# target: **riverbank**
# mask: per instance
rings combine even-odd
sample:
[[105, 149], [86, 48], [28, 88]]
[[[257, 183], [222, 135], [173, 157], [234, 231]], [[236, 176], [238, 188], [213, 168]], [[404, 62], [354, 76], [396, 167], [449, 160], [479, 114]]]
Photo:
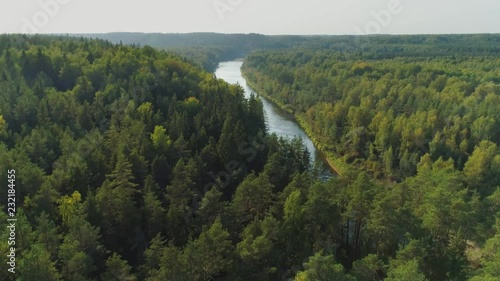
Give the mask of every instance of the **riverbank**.
[[340, 159], [340, 157], [336, 157], [333, 153], [327, 150], [318, 140], [316, 135], [312, 131], [308, 125], [306, 119], [299, 115], [300, 114], [296, 114], [289, 108], [288, 108], [282, 103], [272, 97], [263, 90], [258, 87], [250, 81], [242, 70], [241, 75], [245, 79], [248, 86], [253, 91], [258, 93], [258, 95], [264, 98], [271, 103], [283, 111], [290, 115], [294, 120], [304, 131], [311, 140], [316, 148], [319, 152], [323, 159], [328, 165], [331, 171], [337, 175], [342, 177], [349, 168], [347, 164]]

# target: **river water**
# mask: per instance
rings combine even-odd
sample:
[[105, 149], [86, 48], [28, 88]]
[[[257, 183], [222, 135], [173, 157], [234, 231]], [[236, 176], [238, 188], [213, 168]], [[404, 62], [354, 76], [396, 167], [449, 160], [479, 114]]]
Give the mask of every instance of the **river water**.
[[241, 68], [244, 60], [236, 60], [234, 61], [221, 62], [215, 72], [216, 77], [222, 79], [231, 84], [238, 84], [244, 88], [246, 98], [248, 97], [253, 93], [262, 100], [267, 127], [270, 133], [275, 133], [279, 136], [287, 138], [291, 138], [300, 137], [310, 153], [312, 163], [314, 163], [318, 158], [324, 171], [331, 171], [326, 161], [319, 151], [316, 148], [311, 140], [300, 126], [287, 114], [282, 110], [251, 89], [247, 84], [245, 79], [242, 75]]

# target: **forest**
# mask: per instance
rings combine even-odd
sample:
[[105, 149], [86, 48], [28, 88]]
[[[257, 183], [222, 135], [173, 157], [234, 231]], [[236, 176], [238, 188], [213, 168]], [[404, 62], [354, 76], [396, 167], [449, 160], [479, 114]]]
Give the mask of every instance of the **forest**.
[[190, 33], [185, 34], [167, 33], [143, 33], [121, 32], [121, 33], [89, 34], [68, 34], [71, 36], [104, 39], [116, 44], [121, 44], [141, 46], [149, 46], [170, 51], [180, 55], [209, 71], [213, 73], [219, 62], [242, 58], [255, 51], [262, 50], [284, 50], [301, 47], [311, 50], [326, 50], [360, 58], [392, 58], [400, 56], [433, 56], [454, 54], [475, 55], [490, 55], [500, 53], [500, 40], [498, 36], [493, 34], [443, 35], [351, 35], [330, 36], [326, 35], [270, 35], [254, 34]]
[[[245, 99], [241, 86], [227, 84], [186, 56], [145, 44], [116, 44], [106, 40], [59, 36], [0, 35], [0, 192], [1, 204], [7, 210], [8, 185], [12, 184], [9, 171], [15, 170], [16, 208], [16, 274], [0, 270], [0, 279], [25, 281], [62, 280], [232, 281], [277, 280], [311, 281], [344, 280], [474, 280], [497, 280], [500, 275], [500, 104], [498, 36], [387, 36], [362, 38], [371, 44], [353, 50], [360, 41], [353, 37], [285, 37], [299, 41], [282, 48], [261, 46], [250, 49], [242, 69], [252, 87], [295, 115], [329, 157], [334, 157], [345, 166], [341, 176], [322, 181], [300, 139], [282, 139], [267, 131], [261, 100], [254, 96]], [[6, 258], [10, 250], [7, 212], [0, 212], [0, 256]], [[222, 55], [208, 59], [214, 62], [227, 58]]]
[[[113, 45], [107, 41], [60, 37], [12, 35], [0, 37], [1, 62], [0, 131], [0, 159], [1, 181], [8, 186], [7, 170], [15, 170], [17, 211], [16, 241], [17, 275], [2, 270], [1, 280], [237, 280], [242, 278], [253, 279], [252, 274], [280, 275], [288, 269], [290, 262], [284, 254], [279, 252], [277, 243], [286, 241], [277, 222], [282, 215], [285, 198], [277, 199], [294, 178], [309, 170], [308, 153], [300, 141], [287, 141], [266, 133], [261, 101], [253, 97], [245, 100], [241, 87], [228, 84], [175, 55], [150, 48]], [[5, 258], [9, 251], [6, 213], [2, 212], [0, 253]], [[0, 197], [7, 199], [7, 188], [1, 188]], [[282, 256], [278, 259], [271, 258], [278, 253]]]
[[[245, 60], [243, 72], [248, 82], [255, 90], [295, 116], [299, 122], [342, 173], [359, 185], [349, 186], [340, 209], [351, 231], [346, 238], [352, 263], [343, 264], [356, 277], [357, 264], [362, 264], [374, 272], [386, 274], [388, 280], [498, 280], [500, 273], [500, 200], [500, 59], [497, 48], [500, 35], [476, 35], [472, 36], [439, 36], [442, 42], [455, 42], [450, 46], [440, 42], [434, 46], [455, 50], [447, 55], [423, 45], [407, 44], [405, 39], [373, 42], [368, 46], [360, 45], [349, 53], [314, 46], [293, 48], [285, 50], [267, 50], [251, 53]], [[408, 279], [393, 276], [397, 273], [421, 278]], [[373, 50], [383, 49], [403, 51], [377, 52]], [[381, 280], [376, 278], [363, 277], [357, 280]], [[359, 182], [364, 173], [364, 184]]]

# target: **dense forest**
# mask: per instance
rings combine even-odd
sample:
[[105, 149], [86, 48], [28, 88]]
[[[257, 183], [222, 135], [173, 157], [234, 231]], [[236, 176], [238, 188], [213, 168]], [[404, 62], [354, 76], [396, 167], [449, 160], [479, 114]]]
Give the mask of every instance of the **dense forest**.
[[[147, 47], [142, 48], [114, 45], [106, 41], [36, 36], [0, 36], [1, 63], [0, 128], [0, 164], [2, 187], [0, 195], [3, 207], [7, 205], [8, 170], [15, 170], [17, 211], [16, 240], [17, 271], [15, 275], [3, 269], [0, 279], [7, 280], [254, 280], [256, 275], [280, 276], [295, 264], [281, 249], [287, 235], [295, 235], [282, 226], [286, 189], [294, 191], [308, 182], [309, 155], [300, 141], [280, 139], [266, 132], [261, 102], [254, 97], [245, 100], [240, 86], [231, 86], [174, 55]], [[0, 253], [5, 258], [9, 251], [6, 213], [2, 212]]]
[[[360, 47], [352, 52], [340, 52], [311, 46], [286, 50], [270, 50], [255, 52], [247, 57], [243, 66], [243, 73], [253, 88], [293, 114], [329, 157], [338, 170], [357, 180], [347, 188], [341, 212], [352, 230], [346, 239], [352, 263], [345, 264], [354, 276], [361, 265], [375, 275], [383, 273], [391, 280], [498, 280], [500, 273], [500, 92], [500, 60], [498, 49], [500, 36], [496, 35], [454, 36], [429, 36], [426, 41], [440, 37], [444, 43], [435, 44], [434, 51], [423, 45], [406, 44], [409, 36], [397, 40], [372, 42], [368, 47]], [[406, 51], [374, 52], [369, 50], [388, 49]], [[376, 276], [359, 278], [359, 280], [380, 280]], [[408, 274], [414, 279], [406, 279], [396, 274]], [[333, 196], [339, 200], [341, 193]], [[455, 50], [445, 55], [446, 50]]]
[[237, 58], [241, 58], [252, 51], [259, 49], [267, 49], [286, 48], [304, 42], [304, 36], [267, 36], [260, 34], [231, 34], [209, 33], [168, 34], [156, 33], [137, 33], [123, 32], [121, 33], [93, 34], [71, 34], [71, 36], [78, 37], [86, 37], [104, 39], [116, 44], [120, 44], [142, 46], [150, 46], [155, 48], [162, 49], [175, 53], [187, 58], [192, 62], [211, 72], [215, 70], [219, 62], [231, 60]]
[[412, 35], [405, 36], [383, 35], [370, 35], [362, 36], [346, 35], [338, 36], [316, 35], [270, 35], [254, 34], [190, 33], [186, 34], [164, 33], [140, 33], [122, 32], [120, 33], [88, 34], [69, 34], [75, 37], [86, 37], [104, 39], [116, 44], [120, 44], [140, 46], [149, 46], [170, 51], [178, 54], [209, 71], [214, 71], [219, 62], [241, 58], [254, 51], [261, 50], [283, 50], [300, 47], [317, 50], [327, 50], [331, 52], [339, 52], [350, 57], [365, 58], [392, 58], [400, 56], [419, 56], [459, 54], [472, 55], [488, 55], [500, 53], [500, 40], [498, 36], [487, 34], [461, 35]]
[[[294, 114], [325, 151], [347, 166], [341, 176], [321, 181], [301, 140], [281, 139], [267, 131], [261, 101], [254, 96], [245, 99], [241, 86], [227, 84], [189, 58], [138, 43], [115, 44], [107, 40], [51, 36], [0, 35], [0, 173], [2, 206], [6, 209], [10, 171], [15, 169], [16, 208], [16, 274], [1, 270], [0, 279], [28, 281], [57, 280], [239, 281], [270, 280], [318, 281], [337, 280], [496, 280], [500, 274], [500, 133], [500, 106], [498, 36], [406, 36], [279, 38], [294, 41], [285, 47], [255, 46], [245, 62], [243, 70], [253, 87]], [[0, 212], [0, 256], [6, 257], [10, 251], [7, 213]], [[213, 62], [227, 57], [219, 54], [208, 59]], [[370, 44], [355, 45], [364, 40]]]

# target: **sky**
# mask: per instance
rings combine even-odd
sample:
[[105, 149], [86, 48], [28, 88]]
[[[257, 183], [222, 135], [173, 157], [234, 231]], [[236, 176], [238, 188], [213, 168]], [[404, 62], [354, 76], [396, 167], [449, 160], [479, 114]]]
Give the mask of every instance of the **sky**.
[[0, 0], [0, 33], [97, 33], [120, 32], [150, 32], [173, 33], [206, 32], [233, 33], [290, 34], [401, 34], [500, 33], [500, 0], [309, 0], [143, 0], [137, 1], [119, 0]]

